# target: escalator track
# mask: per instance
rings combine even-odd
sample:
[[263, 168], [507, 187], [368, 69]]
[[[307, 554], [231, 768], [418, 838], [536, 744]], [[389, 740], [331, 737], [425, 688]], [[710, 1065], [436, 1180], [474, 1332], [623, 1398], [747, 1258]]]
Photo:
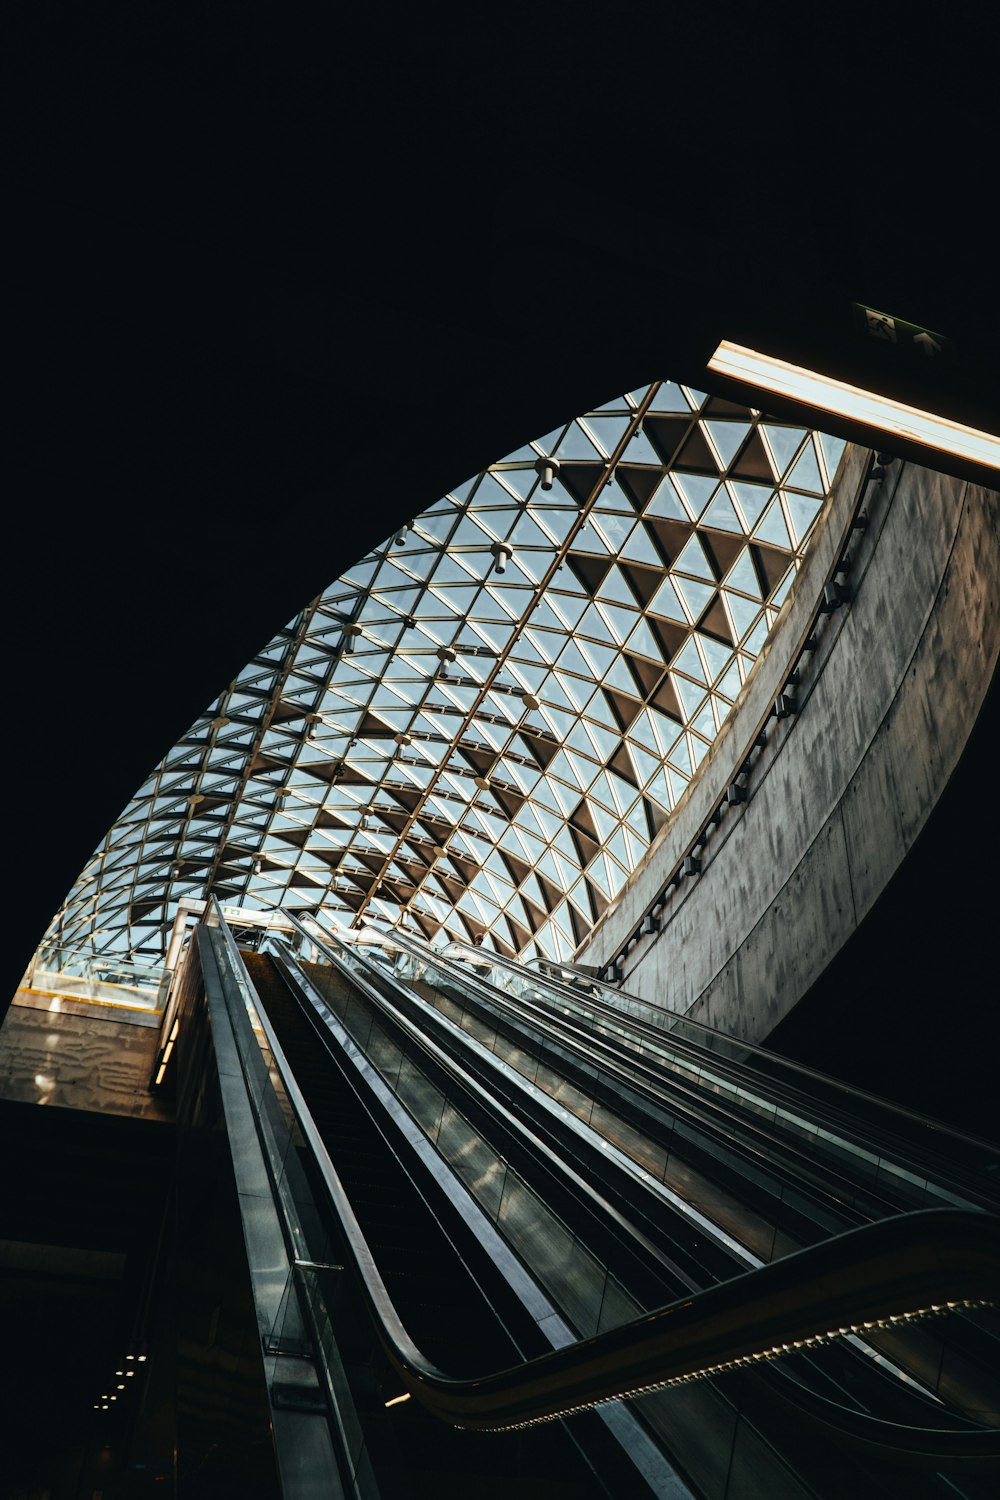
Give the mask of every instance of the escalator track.
[[[453, 1241], [424, 1198], [349, 1079], [318, 1040], [313, 1024], [268, 955], [242, 954], [261, 1006], [276, 1032], [338, 1174], [383, 1283], [415, 1346], [432, 1362], [461, 1379], [485, 1369], [519, 1365], [532, 1347], [522, 1326], [518, 1343], [503, 1325], [515, 1317], [507, 1307], [502, 1318]], [[405, 1391], [398, 1374], [386, 1365], [367, 1320], [350, 1309], [346, 1295], [339, 1306], [338, 1341], [353, 1370], [360, 1414], [378, 1436], [368, 1447], [380, 1457], [378, 1476], [382, 1492], [465, 1496], [471, 1481], [482, 1494], [507, 1495], [514, 1482], [527, 1495], [552, 1496], [562, 1500], [603, 1500], [609, 1490], [572, 1440], [558, 1426], [505, 1436], [444, 1429], [415, 1401], [384, 1405]], [[591, 1432], [597, 1462], [610, 1467], [607, 1443]]]
[[[552, 1376], [552, 1374], [558, 1364], [558, 1355], [555, 1359], [547, 1368], [546, 1379], [550, 1379]], [[477, 1382], [477, 1387], [481, 1394], [489, 1383], [490, 1382]], [[934, 1218], [934, 1215], [925, 1215], [921, 1218]], [[504, 1382], [504, 1377], [501, 1377], [501, 1386]], [[465, 1412], [466, 1419], [468, 1419], [468, 1412]], [[786, 1269], [789, 1264], [787, 1262], [783, 1264], [786, 1265]], [[532, 1422], [533, 1421], [538, 1418], [532, 1418]], [[549, 1356], [549, 1359], [552, 1359], [552, 1356]], [[525, 1419], [522, 1415], [522, 1422], [524, 1418]], [[796, 1259], [800, 1259], [797, 1256]], [[767, 1268], [770, 1269], [775, 1269], [773, 1268]], [[454, 1412], [453, 1417], [454, 1419]], [[735, 1364], [735, 1362], [732, 1363]]]

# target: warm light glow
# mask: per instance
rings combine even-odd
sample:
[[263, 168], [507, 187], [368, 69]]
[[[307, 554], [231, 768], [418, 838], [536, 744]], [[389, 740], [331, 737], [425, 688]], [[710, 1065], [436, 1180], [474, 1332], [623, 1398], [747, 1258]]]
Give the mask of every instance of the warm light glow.
[[154, 1084], [158, 1085], [161, 1083], [166, 1070], [167, 1065], [164, 1061], [159, 1068]]
[[884, 431], [988, 467], [1000, 468], [1000, 436], [985, 432], [775, 358], [723, 340], [707, 365], [711, 370], [787, 398]]
[[410, 1399], [410, 1393], [406, 1392], [391, 1399], [385, 1402], [385, 1407], [387, 1408], [404, 1402]]
[[145, 1362], [147, 1358], [146, 1354], [140, 1354], [138, 1357], [138, 1362]]

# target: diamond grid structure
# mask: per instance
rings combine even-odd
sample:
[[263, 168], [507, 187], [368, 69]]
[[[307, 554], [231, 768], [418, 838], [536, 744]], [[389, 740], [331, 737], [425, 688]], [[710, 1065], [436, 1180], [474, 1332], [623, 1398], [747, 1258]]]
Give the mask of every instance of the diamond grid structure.
[[[343, 924], [389, 923], [424, 935], [489, 940], [506, 954], [568, 959], [624, 885], [676, 805], [745, 682], [791, 585], [845, 447], [842, 441], [669, 382], [656, 382], [593, 411], [492, 464], [349, 569], [258, 653], [139, 789], [81, 874], [51, 927], [48, 942], [69, 949], [155, 960], [163, 957], [178, 898], [217, 895], [225, 901], [323, 912]], [[558, 460], [551, 489], [543, 490], [539, 458]]]

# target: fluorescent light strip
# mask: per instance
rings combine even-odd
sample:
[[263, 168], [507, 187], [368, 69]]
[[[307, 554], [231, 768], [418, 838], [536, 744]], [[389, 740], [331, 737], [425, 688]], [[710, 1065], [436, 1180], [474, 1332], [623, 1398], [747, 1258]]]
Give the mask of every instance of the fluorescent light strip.
[[803, 368], [724, 340], [720, 344], [707, 366], [712, 371], [791, 399], [960, 457], [977, 464], [1000, 469], [1000, 436], [985, 432]]

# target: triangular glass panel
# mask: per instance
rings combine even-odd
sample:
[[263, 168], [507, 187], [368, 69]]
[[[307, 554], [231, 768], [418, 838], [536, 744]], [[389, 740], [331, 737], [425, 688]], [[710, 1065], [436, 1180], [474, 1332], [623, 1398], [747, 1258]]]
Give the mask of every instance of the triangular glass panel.
[[714, 587], [688, 578], [675, 577], [676, 588], [689, 608], [693, 619], [698, 619], [712, 599], [715, 592]]
[[657, 592], [650, 606], [650, 612], [668, 619], [687, 624], [688, 618], [671, 580], [667, 577]]
[[715, 737], [717, 730], [712, 703], [710, 698], [692, 722], [691, 728], [709, 742]]
[[628, 649], [641, 655], [656, 663], [662, 660], [662, 654], [658, 644], [644, 619], [640, 616], [634, 628], [627, 641]]
[[821, 497], [812, 498], [786, 491], [785, 498], [795, 536], [796, 545], [800, 547], [820, 512], [823, 502]]
[[614, 638], [622, 645], [629, 637], [636, 623], [637, 613], [634, 608], [629, 609], [600, 600], [596, 606]]
[[761, 599], [762, 595], [758, 577], [748, 549], [744, 549], [731, 568], [724, 581], [727, 588], [733, 588], [756, 599]]
[[630, 464], [640, 464], [654, 466], [658, 469], [662, 468], [662, 460], [641, 429], [634, 433], [622, 455], [623, 461]]
[[655, 411], [689, 413], [691, 409], [691, 404], [680, 387], [671, 382], [663, 382], [655, 395], [649, 409]]
[[738, 661], [734, 660], [732, 664], [717, 685], [717, 692], [723, 695], [726, 699], [735, 700], [742, 685], [739, 672]]
[[779, 500], [777, 496], [754, 530], [754, 540], [770, 543], [786, 550], [791, 549], [792, 544]]
[[696, 713], [704, 696], [704, 688], [689, 681], [684, 677], [671, 673], [671, 679], [683, 708], [686, 720], [690, 720], [691, 716]]
[[833, 482], [844, 450], [847, 445], [844, 439], [823, 433], [817, 433], [829, 482]]
[[750, 430], [750, 424], [736, 421], [706, 421], [704, 425], [710, 434], [713, 443], [721, 458], [723, 468], [728, 467]]
[[715, 527], [721, 530], [743, 534], [744, 528], [724, 485], [709, 506], [702, 518], [701, 524], [708, 527]]
[[774, 457], [776, 472], [780, 475], [784, 474], [806, 435], [806, 429], [781, 426], [762, 422], [761, 428], [767, 439]]
[[610, 455], [617, 446], [628, 427], [630, 418], [625, 415], [608, 415], [598, 416], [594, 415], [587, 418], [583, 424], [597, 440], [606, 455]]
[[605, 575], [598, 592], [600, 601], [609, 601], [622, 606], [635, 611], [636, 603], [634, 595], [617, 567], [613, 565]]
[[511, 540], [515, 547], [537, 547], [543, 549], [548, 557], [552, 555], [553, 547], [550, 538], [536, 523], [528, 511], [523, 511], [520, 516], [511, 534]]
[[555, 507], [532, 504], [532, 516], [546, 531], [557, 545], [562, 545], [578, 518], [579, 512], [576, 506]]
[[671, 475], [666, 475], [643, 510], [643, 515], [658, 516], [666, 519], [688, 521], [692, 518], [682, 501]]
[[735, 639], [742, 641], [758, 617], [760, 606], [749, 601], [736, 594], [723, 589], [722, 594], [733, 623]]
[[607, 674], [618, 657], [616, 648], [581, 636], [577, 643], [580, 651], [586, 660], [595, 679], [599, 680]]
[[569, 426], [553, 455], [563, 461], [585, 461], [596, 460], [602, 456], [582, 426], [574, 421]]
[[645, 526], [640, 522], [633, 529], [620, 554], [622, 558], [654, 567], [662, 567], [662, 562], [659, 554], [652, 542]]
[[708, 682], [693, 636], [676, 655], [670, 667], [682, 672], [707, 686]]
[[786, 485], [820, 495], [823, 491], [823, 484], [813, 444], [810, 440], [804, 447], [801, 455], [784, 481]]
[[674, 567], [677, 572], [685, 573], [710, 582], [714, 580], [714, 576], [697, 535], [693, 533], [685, 546], [674, 562]]
[[672, 476], [674, 483], [681, 492], [688, 506], [691, 516], [696, 519], [699, 517], [718, 486], [718, 478], [675, 471]]

